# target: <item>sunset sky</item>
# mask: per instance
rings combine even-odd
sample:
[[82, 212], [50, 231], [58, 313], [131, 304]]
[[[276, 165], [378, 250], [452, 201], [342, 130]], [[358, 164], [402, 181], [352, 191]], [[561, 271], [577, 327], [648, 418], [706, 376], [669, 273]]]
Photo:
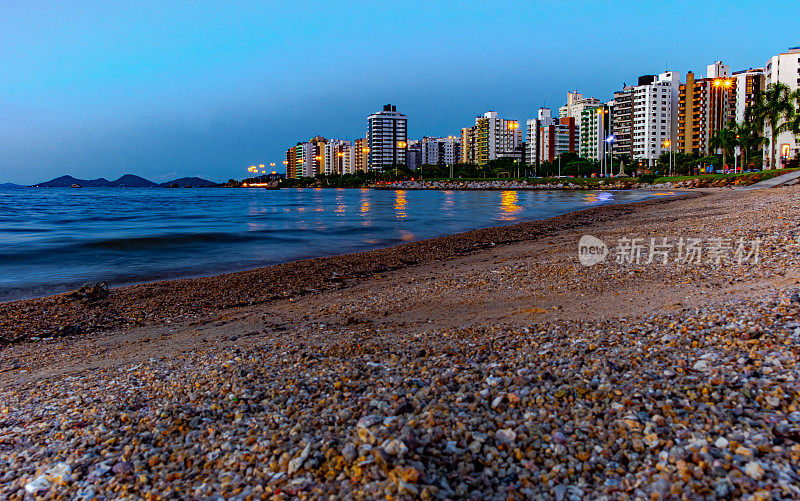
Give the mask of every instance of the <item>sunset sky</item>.
[[706, 65], [720, 58], [734, 70], [763, 66], [768, 57], [800, 43], [797, 15], [785, 12], [792, 2], [536, 2], [229, 2], [47, 2], [14, 0], [0, 4], [0, 182], [35, 183], [67, 173], [80, 178], [115, 177], [131, 172], [157, 181], [196, 175], [217, 181], [245, 177], [249, 164], [276, 162], [280, 169], [286, 147], [316, 135], [352, 139], [365, 136], [366, 116], [390, 102], [408, 116], [409, 136], [450, 135], [473, 123], [476, 115], [493, 108], [505, 117], [521, 120], [533, 117], [540, 106], [558, 108], [570, 88], [604, 100], [640, 75], [670, 70], [704, 74]]

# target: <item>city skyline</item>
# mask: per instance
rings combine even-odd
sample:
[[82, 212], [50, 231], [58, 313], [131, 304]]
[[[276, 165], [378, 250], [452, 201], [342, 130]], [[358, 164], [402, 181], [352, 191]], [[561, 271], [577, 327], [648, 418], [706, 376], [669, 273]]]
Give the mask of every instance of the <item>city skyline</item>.
[[[280, 172], [287, 145], [319, 135], [353, 140], [366, 135], [366, 117], [390, 101], [408, 116], [408, 138], [454, 135], [489, 109], [523, 124], [543, 106], [558, 110], [568, 89], [605, 101], [641, 75], [673, 71], [702, 75], [707, 64], [720, 59], [734, 71], [763, 65], [772, 56], [794, 45], [789, 18], [773, 17], [770, 22], [786, 25], [762, 34], [751, 27], [779, 8], [770, 4], [696, 7], [697, 18], [712, 14], [728, 29], [704, 27], [699, 19], [682, 20], [669, 8], [616, 5], [613, 19], [634, 23], [628, 30], [601, 30], [613, 14], [594, 6], [537, 8], [513, 3], [493, 11], [482, 5], [458, 13], [449, 24], [435, 21], [454, 5], [400, 9], [371, 7], [345, 23], [346, 15], [336, 14], [349, 29], [330, 39], [332, 29], [309, 22], [307, 28], [316, 35], [303, 40], [290, 37], [303, 31], [280, 25], [293, 12], [283, 7], [238, 6], [213, 16], [188, 9], [154, 7], [152, 20], [127, 5], [110, 12], [100, 5], [88, 12], [55, 6], [38, 18], [35, 5], [4, 7], [0, 50], [13, 55], [0, 64], [8, 78], [0, 87], [0, 182], [32, 183], [67, 173], [79, 177], [116, 176], [130, 172], [159, 181], [185, 175], [219, 180], [244, 176], [248, 165], [276, 162]], [[391, 11], [399, 25], [419, 37], [386, 34], [392, 56], [357, 41], [381, 31], [370, 22]], [[314, 55], [319, 37], [330, 41], [326, 48], [332, 70], [323, 77], [309, 77], [303, 56]], [[570, 20], [582, 31], [571, 39], [562, 31], [559, 44], [552, 22]], [[535, 34], [536, 44], [525, 37], [479, 39], [496, 31], [526, 30]], [[593, 47], [589, 28], [597, 24], [607, 44]], [[639, 42], [653, 35], [652, 19], [660, 19], [653, 48]], [[749, 38], [725, 36], [731, 30], [748, 30]], [[165, 19], [174, 21], [173, 29], [152, 29]], [[167, 54], [158, 53], [158, 42], [173, 42]], [[358, 54], [350, 45], [359, 46], [364, 57], [361, 65], [351, 57]], [[297, 74], [297, 81], [278, 78]], [[389, 72], [381, 62], [394, 65]]]

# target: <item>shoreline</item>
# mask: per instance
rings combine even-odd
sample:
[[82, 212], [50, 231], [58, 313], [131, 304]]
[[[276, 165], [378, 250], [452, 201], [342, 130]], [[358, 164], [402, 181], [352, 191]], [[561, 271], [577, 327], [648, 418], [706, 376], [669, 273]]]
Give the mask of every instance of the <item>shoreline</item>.
[[[399, 269], [433, 260], [444, 260], [494, 246], [530, 240], [568, 228], [574, 228], [624, 215], [643, 207], [703, 196], [706, 192], [692, 192], [673, 196], [623, 204], [613, 204], [575, 211], [550, 218], [504, 226], [496, 226], [360, 252], [292, 261], [271, 266], [210, 276], [156, 281], [112, 288], [107, 298], [94, 302], [82, 302], [68, 297], [73, 291], [48, 296], [17, 300], [0, 303], [0, 346], [35, 338], [74, 336], [121, 327], [150, 325], [176, 318], [197, 318], [215, 311], [244, 306], [249, 306], [325, 290], [345, 287], [375, 274]], [[266, 284], [271, 284], [263, 291], [253, 290]]]

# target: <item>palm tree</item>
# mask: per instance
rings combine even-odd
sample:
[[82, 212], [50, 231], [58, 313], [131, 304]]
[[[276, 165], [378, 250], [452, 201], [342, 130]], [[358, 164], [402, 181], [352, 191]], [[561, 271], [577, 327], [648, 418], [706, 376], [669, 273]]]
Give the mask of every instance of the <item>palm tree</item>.
[[758, 123], [753, 121], [750, 113], [752, 108], [748, 107], [745, 111], [745, 118], [743, 122], [735, 124], [734, 128], [736, 135], [737, 145], [740, 146], [742, 158], [742, 170], [744, 170], [748, 163], [748, 153], [757, 151], [757, 147], [764, 143], [761, 132], [757, 127]]
[[792, 104], [794, 109], [787, 115], [786, 124], [786, 129], [797, 136], [800, 136], [800, 89], [796, 89], [791, 95]]
[[754, 105], [753, 118], [769, 126], [770, 132], [770, 169], [775, 169], [776, 144], [777, 135], [788, 129], [791, 120], [795, 114], [795, 107], [793, 101], [792, 93], [787, 85], [780, 83], [773, 83], [768, 86], [766, 90], [757, 94]]
[[727, 153], [732, 152], [737, 143], [737, 134], [735, 130], [735, 123], [729, 123], [727, 128], [719, 129], [710, 140], [710, 145], [714, 150], [721, 149], [722, 151], [722, 164], [724, 169], [726, 162]]

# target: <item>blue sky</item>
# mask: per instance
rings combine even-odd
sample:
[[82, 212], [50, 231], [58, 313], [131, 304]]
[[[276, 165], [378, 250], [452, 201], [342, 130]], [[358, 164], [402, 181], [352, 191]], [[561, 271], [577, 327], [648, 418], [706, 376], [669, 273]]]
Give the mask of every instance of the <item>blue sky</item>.
[[6, 0], [0, 4], [0, 182], [34, 183], [67, 173], [84, 178], [134, 173], [159, 181], [194, 175], [216, 180], [245, 176], [249, 164], [276, 162], [280, 168], [286, 147], [318, 134], [351, 139], [365, 136], [365, 117], [390, 102], [409, 116], [409, 136], [455, 134], [487, 109], [496, 109], [502, 116], [523, 120], [534, 116], [539, 106], [559, 107], [570, 88], [606, 100], [625, 82], [632, 83], [639, 75], [671, 70], [704, 74], [706, 65], [720, 58], [734, 70], [763, 65], [768, 57], [799, 43], [797, 17], [786, 12], [792, 2], [562, 2], [367, 2], [69, 1], [51, 2]]

